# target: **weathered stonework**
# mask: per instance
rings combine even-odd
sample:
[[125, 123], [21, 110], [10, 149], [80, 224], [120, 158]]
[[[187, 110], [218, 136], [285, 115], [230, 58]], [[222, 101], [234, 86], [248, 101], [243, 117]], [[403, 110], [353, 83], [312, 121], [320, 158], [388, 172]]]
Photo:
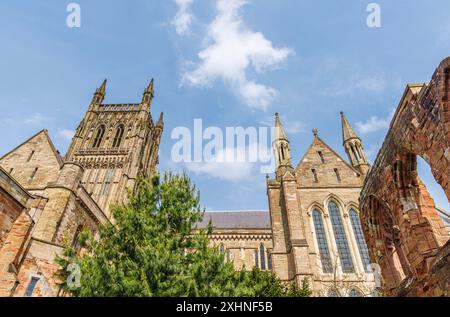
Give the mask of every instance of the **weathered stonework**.
[[384, 291], [387, 295], [431, 296], [448, 294], [448, 275], [442, 274], [448, 271], [448, 262], [443, 260], [436, 264], [436, 257], [443, 249], [450, 237], [445, 225], [436, 210], [435, 203], [417, 174], [417, 156], [424, 158], [428, 163], [436, 180], [450, 199], [450, 158], [448, 154], [450, 145], [450, 58], [446, 58], [439, 66], [428, 84], [420, 84], [408, 85], [398, 107], [383, 145], [372, 168], [367, 177], [361, 195], [360, 203], [366, 239], [369, 245], [372, 259], [380, 265], [384, 280]]
[[[110, 203], [125, 203], [127, 199], [127, 189], [133, 190], [135, 181], [138, 176], [150, 177], [154, 173], [158, 159], [158, 148], [163, 127], [162, 114], [158, 123], [154, 124], [149, 112], [153, 94], [153, 82], [145, 89], [141, 104], [125, 105], [103, 105], [106, 85], [106, 80], [96, 92], [87, 112], [78, 129], [65, 158], [61, 157], [54, 147], [46, 130], [41, 131], [5, 155], [0, 160], [0, 296], [59, 296], [59, 286], [54, 273], [59, 269], [55, 262], [55, 257], [62, 252], [64, 243], [77, 243], [78, 233], [82, 230], [87, 230], [96, 236], [99, 225], [114, 221], [109, 209]], [[101, 127], [105, 128], [94, 147], [93, 133]]]
[[[284, 281], [296, 281], [299, 285], [304, 278], [310, 281], [314, 295], [319, 296], [331, 296], [335, 295], [348, 296], [371, 296], [375, 286], [373, 273], [367, 269], [367, 263], [363, 263], [357, 239], [349, 214], [351, 210], [355, 213], [359, 224], [358, 212], [359, 208], [358, 200], [363, 180], [368, 167], [363, 150], [361, 141], [349, 124], [344, 116], [342, 116], [344, 145], [350, 158], [351, 165], [343, 159], [324, 142], [320, 139], [315, 129], [313, 142], [295, 170], [291, 165], [289, 141], [277, 115], [275, 127], [277, 134], [273, 145], [277, 164], [276, 179], [268, 179], [267, 186], [273, 238], [273, 248], [272, 255], [273, 269]], [[353, 267], [345, 273], [341, 266], [341, 256], [329, 211], [330, 203], [336, 204], [342, 224], [343, 239], [347, 242], [348, 258]], [[316, 232], [314, 215], [315, 211], [319, 214], [323, 225], [323, 235]], [[327, 256], [321, 254], [318, 242], [318, 235], [326, 240]], [[324, 261], [329, 261], [330, 269], [323, 269]]]

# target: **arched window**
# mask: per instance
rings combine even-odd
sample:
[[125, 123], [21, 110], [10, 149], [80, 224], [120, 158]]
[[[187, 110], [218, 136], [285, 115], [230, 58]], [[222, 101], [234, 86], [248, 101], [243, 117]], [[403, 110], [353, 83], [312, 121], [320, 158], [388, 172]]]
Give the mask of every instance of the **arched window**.
[[333, 269], [332, 267], [329, 249], [324, 227], [322, 215], [318, 210], [313, 210], [313, 219], [315, 232], [321, 261], [322, 267], [324, 273], [332, 273]]
[[267, 260], [268, 270], [270, 270], [271, 272], [272, 268], [272, 262], [271, 253], [268, 249], [267, 252]]
[[351, 289], [349, 293], [349, 297], [363, 297], [363, 294], [359, 291], [355, 289]]
[[78, 249], [80, 246], [79, 236], [81, 233], [83, 229], [83, 226], [81, 225], [79, 225], [76, 230], [74, 236], [72, 243], [72, 247], [75, 249]]
[[351, 149], [353, 153], [354, 157], [357, 163], [358, 161], [359, 163], [359, 155], [357, 153], [353, 144], [351, 144]]
[[255, 267], [259, 268], [258, 252], [258, 249], [255, 249]]
[[345, 232], [343, 222], [340, 211], [336, 203], [332, 201], [328, 206], [334, 234], [337, 246], [339, 256], [342, 267], [344, 273], [353, 273], [354, 271], [353, 263], [348, 242]]
[[330, 297], [339, 297], [339, 295], [337, 291], [335, 289], [331, 288], [328, 292], [327, 296]]
[[105, 126], [103, 125], [98, 128], [93, 144], [93, 148], [99, 148], [101, 144], [105, 131]]
[[261, 244], [259, 249], [260, 255], [261, 270], [266, 270], [266, 262], [265, 255], [266, 251], [265, 253], [265, 248], [263, 244]]
[[111, 186], [112, 183], [114, 179], [115, 169], [113, 168], [109, 168], [106, 174], [105, 180], [103, 184], [102, 193], [100, 194], [107, 196], [109, 193]]
[[226, 250], [226, 258], [227, 262], [231, 262], [231, 254], [230, 250]]
[[113, 142], [113, 148], [117, 148], [120, 147], [122, 140], [124, 132], [124, 127], [125, 126], [121, 125], [117, 128], [116, 133]]
[[350, 213], [350, 217], [352, 226], [358, 247], [363, 265], [366, 273], [368, 273], [372, 272], [372, 269], [370, 263], [371, 263], [368, 249], [364, 236], [358, 213], [352, 208], [349, 213]]

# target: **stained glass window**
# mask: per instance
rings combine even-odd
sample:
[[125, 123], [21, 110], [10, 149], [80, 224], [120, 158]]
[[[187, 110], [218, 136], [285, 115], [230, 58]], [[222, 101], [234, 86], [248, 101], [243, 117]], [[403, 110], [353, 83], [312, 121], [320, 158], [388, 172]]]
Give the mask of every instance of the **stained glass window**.
[[316, 237], [323, 271], [325, 273], [332, 273], [333, 270], [332, 267], [329, 249], [324, 227], [322, 215], [319, 211], [315, 210], [313, 212], [313, 219]]
[[360, 219], [358, 214], [354, 209], [350, 209], [350, 217], [352, 226], [358, 247], [363, 265], [366, 273], [368, 273], [372, 272], [371, 263], [368, 249], [363, 232], [361, 225]]
[[340, 211], [336, 203], [331, 201], [328, 206], [334, 234], [337, 246], [339, 256], [342, 267], [344, 273], [354, 273], [354, 268], [349, 246], [342, 219]]

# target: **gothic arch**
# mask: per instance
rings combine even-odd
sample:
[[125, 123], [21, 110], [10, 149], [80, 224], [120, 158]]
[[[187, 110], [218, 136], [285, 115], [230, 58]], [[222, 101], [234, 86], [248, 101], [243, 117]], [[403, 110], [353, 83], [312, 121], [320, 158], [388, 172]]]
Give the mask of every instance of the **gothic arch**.
[[317, 202], [314, 202], [306, 209], [310, 215], [312, 214], [313, 210], [317, 209], [320, 212], [324, 215], [326, 215], [325, 209], [323, 204], [320, 203], [316, 201]]
[[338, 206], [342, 214], [343, 217], [346, 209], [346, 205], [344, 201], [338, 196], [332, 193], [331, 193], [324, 199], [323, 206], [325, 206], [325, 207], [328, 212], [328, 206], [330, 202], [334, 201]]
[[105, 137], [105, 134], [107, 130], [105, 124], [100, 124], [96, 129], [94, 133], [94, 139], [93, 137], [92, 147], [94, 148], [99, 148], [103, 142]]

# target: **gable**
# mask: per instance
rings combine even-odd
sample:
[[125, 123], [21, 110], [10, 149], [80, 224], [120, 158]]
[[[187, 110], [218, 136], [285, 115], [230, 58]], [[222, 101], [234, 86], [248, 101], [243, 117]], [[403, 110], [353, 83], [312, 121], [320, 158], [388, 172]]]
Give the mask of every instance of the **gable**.
[[62, 159], [56, 151], [50, 139], [46, 130], [42, 130], [1, 158], [0, 159], [0, 166], [4, 169], [26, 189], [32, 190], [36, 190], [45, 188], [49, 182], [53, 182], [57, 180], [62, 163]]
[[362, 187], [363, 176], [359, 176], [359, 172], [350, 165], [324, 142], [319, 137], [315, 137], [313, 142], [300, 162], [296, 169], [296, 175], [297, 181], [300, 187]]

